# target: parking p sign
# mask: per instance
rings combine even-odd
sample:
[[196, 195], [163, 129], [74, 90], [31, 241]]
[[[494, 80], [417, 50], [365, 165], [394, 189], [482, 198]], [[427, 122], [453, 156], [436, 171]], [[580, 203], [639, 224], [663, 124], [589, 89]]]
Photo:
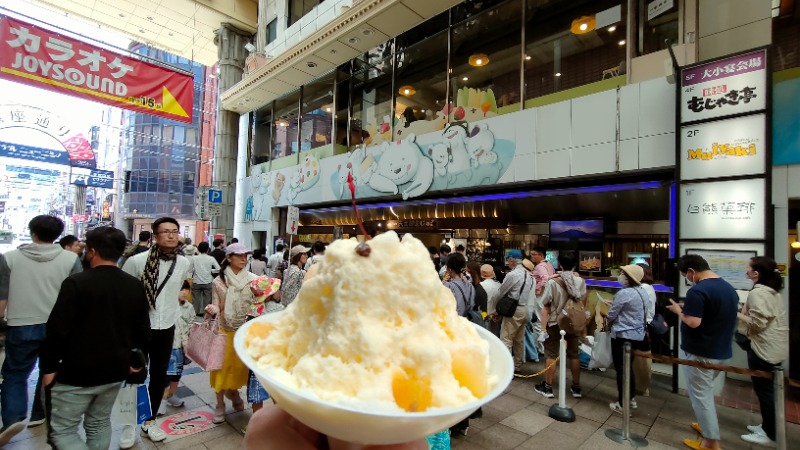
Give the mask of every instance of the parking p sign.
[[209, 189], [208, 194], [208, 202], [211, 203], [222, 203], [222, 191], [220, 190]]

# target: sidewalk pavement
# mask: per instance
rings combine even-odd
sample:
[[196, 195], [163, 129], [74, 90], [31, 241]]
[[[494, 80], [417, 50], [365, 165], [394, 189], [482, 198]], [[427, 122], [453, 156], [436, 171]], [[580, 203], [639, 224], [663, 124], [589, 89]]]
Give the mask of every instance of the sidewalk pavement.
[[[533, 391], [533, 385], [540, 379], [515, 379], [503, 395], [483, 407], [483, 418], [470, 421], [470, 429], [467, 436], [453, 436], [452, 448], [460, 450], [498, 450], [547, 448], [551, 450], [584, 449], [598, 450], [613, 449], [631, 449], [629, 445], [620, 445], [605, 437], [605, 429], [622, 427], [622, 417], [609, 409], [608, 404], [616, 398], [616, 387], [613, 369], [604, 373], [581, 371], [582, 399], [574, 399], [568, 395], [567, 402], [576, 414], [577, 420], [573, 423], [556, 422], [548, 416], [548, 409], [557, 399], [546, 399]], [[689, 428], [694, 417], [688, 397], [669, 393], [668, 380], [654, 377], [649, 397], [637, 397], [638, 409], [634, 410], [631, 422], [631, 433], [646, 437], [649, 443], [648, 449], [687, 449], [682, 443], [683, 438], [696, 438], [696, 433]], [[205, 431], [165, 443], [153, 443], [139, 434], [134, 449], [157, 449], [172, 450], [185, 449], [216, 450], [241, 448], [243, 437], [241, 427], [246, 424], [253, 411], [249, 409], [235, 414], [228, 403], [227, 423]], [[760, 415], [724, 406], [717, 406], [722, 434], [722, 448], [726, 450], [753, 449], [763, 448], [743, 442], [738, 436], [747, 433], [746, 425], [760, 423]], [[209, 385], [207, 373], [200, 372], [183, 376], [179, 393], [187, 404], [181, 408], [169, 408], [169, 414], [202, 407], [215, 408], [215, 396]], [[44, 425], [22, 431], [6, 446], [6, 450], [32, 450], [47, 449]], [[787, 423], [788, 442], [800, 442], [800, 425]], [[112, 415], [112, 449], [117, 449], [121, 427]], [[543, 368], [543, 363], [524, 365], [525, 372], [532, 373]]]

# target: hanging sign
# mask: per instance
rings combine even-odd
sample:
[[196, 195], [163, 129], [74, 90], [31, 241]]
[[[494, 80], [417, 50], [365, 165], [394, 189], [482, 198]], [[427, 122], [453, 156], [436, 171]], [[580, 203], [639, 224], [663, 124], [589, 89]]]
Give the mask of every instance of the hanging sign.
[[0, 22], [0, 78], [144, 113], [188, 123], [192, 123], [192, 112], [194, 88], [192, 75], [181, 73], [76, 40], [10, 17], [1, 17]]
[[300, 213], [298, 207], [290, 206], [288, 208], [286, 230], [286, 234], [297, 234], [299, 225], [299, 217]]
[[765, 138], [766, 120], [764, 113], [756, 115], [708, 122], [681, 128], [681, 158], [680, 171], [682, 180], [748, 175], [760, 175], [764, 173], [766, 165], [766, 142]]
[[710, 240], [727, 239], [765, 240], [766, 208], [765, 180], [761, 178], [739, 180], [682, 184], [680, 190], [680, 204], [682, 210], [680, 216], [680, 239], [706, 239]]

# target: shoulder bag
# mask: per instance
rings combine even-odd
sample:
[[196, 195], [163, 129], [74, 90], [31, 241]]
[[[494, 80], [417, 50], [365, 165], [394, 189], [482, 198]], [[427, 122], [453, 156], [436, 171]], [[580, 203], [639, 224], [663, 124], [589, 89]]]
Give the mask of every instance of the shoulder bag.
[[218, 321], [216, 319], [210, 320], [208, 314], [203, 322], [195, 322], [192, 325], [186, 350], [186, 355], [206, 371], [218, 370], [222, 368], [225, 355], [227, 340], [226, 334], [219, 331]]
[[475, 291], [473, 286], [472, 294], [472, 298], [467, 298], [464, 292], [458, 284], [453, 285], [458, 289], [465, 301], [466, 310], [464, 316], [465, 317], [472, 322], [482, 327], [486, 327], [482, 316], [477, 310], [477, 306], [474, 301], [474, 297]]
[[[504, 317], [513, 317], [519, 304], [519, 298], [514, 298], [508, 295], [507, 295], [497, 301], [496, 309], [497, 313]], [[527, 275], [526, 273], [524, 278], [523, 283], [519, 290], [518, 297], [521, 296], [525, 286], [527, 282]]]

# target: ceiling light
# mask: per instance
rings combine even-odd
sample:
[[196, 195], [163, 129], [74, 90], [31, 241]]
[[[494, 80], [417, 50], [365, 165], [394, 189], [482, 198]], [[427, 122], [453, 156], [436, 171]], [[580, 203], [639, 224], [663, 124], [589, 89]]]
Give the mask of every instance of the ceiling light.
[[619, 46], [624, 46], [626, 43], [626, 41], [624, 40], [620, 40], [618, 43]]
[[357, 44], [359, 41], [359, 39], [355, 37], [352, 37], [348, 39], [348, 43], [353, 44]]
[[573, 34], [584, 34], [590, 32], [595, 29], [596, 25], [596, 21], [594, 16], [583, 16], [579, 18], [574, 20], [573, 20], [571, 25], [570, 30]]
[[123, 18], [127, 16], [123, 13], [118, 13], [119, 17]]
[[487, 54], [481, 53], [477, 53], [470, 56], [468, 61], [471, 66], [476, 67], [481, 67], [487, 65], [489, 62], [489, 58]]
[[462, 81], [468, 81], [469, 79], [469, 78], [465, 76], [465, 77], [462, 78]]
[[616, 27], [617, 26], [613, 25], [608, 28], [609, 33], [610, 32], [612, 32], [616, 31]]
[[561, 76], [561, 73], [560, 72], [556, 72], [554, 75], [554, 76], [559, 77]]
[[138, 31], [142, 34], [143, 34], [146, 32], [142, 29], [141, 29]]
[[174, 33], [170, 32], [168, 32], [168, 36], [174, 36]]
[[526, 55], [525, 58], [525, 60], [531, 60], [531, 56], [530, 55]]
[[313, 68], [317, 67], [317, 63], [313, 62], [314, 61], [310, 61], [306, 63], [308, 68]]
[[795, 249], [799, 249], [800, 247], [800, 242], [796, 241], [794, 241], [790, 244], [791, 246], [791, 247]]
[[409, 85], [404, 85], [406, 86], [402, 86], [399, 88], [399, 92], [401, 95], [408, 96], [413, 96], [416, 92], [416, 91], [413, 86]]
[[153, 19], [155, 18], [151, 16], [147, 16], [146, 18], [151, 21], [155, 20]]
[[332, 111], [330, 107], [328, 107], [324, 110], [326, 110], [326, 112], [330, 113]]
[[361, 31], [362, 35], [367, 36], [371, 36], [375, 33], [374, 30], [366, 28]]

